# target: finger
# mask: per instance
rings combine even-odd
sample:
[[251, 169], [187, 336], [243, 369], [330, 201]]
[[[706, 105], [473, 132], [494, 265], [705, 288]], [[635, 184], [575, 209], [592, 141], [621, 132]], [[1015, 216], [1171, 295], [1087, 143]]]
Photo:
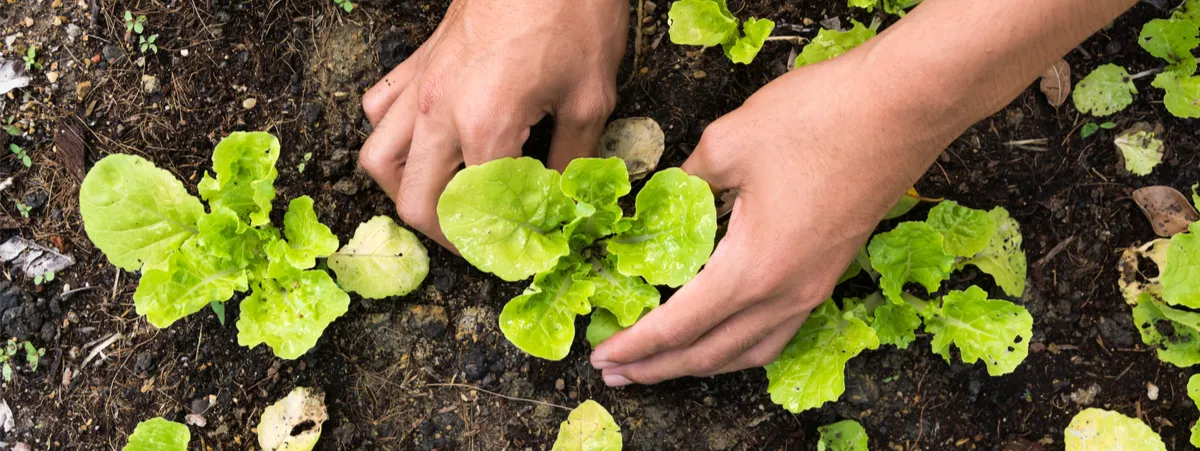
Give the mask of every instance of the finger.
[[705, 374], [701, 374], [697, 376], [710, 376], [738, 371], [749, 368], [762, 367], [774, 362], [782, 351], [796, 334], [808, 317], [807, 312], [780, 325], [771, 334], [717, 371]]
[[561, 172], [565, 169], [569, 162], [576, 158], [596, 156], [598, 149], [598, 144], [605, 127], [606, 122], [616, 102], [610, 99], [616, 96], [603, 95], [601, 99], [586, 101], [578, 101], [556, 112], [555, 123], [548, 161], [550, 167]]
[[722, 122], [719, 120], [709, 125], [704, 131], [698, 145], [681, 167], [687, 173], [701, 178], [708, 182], [714, 193], [718, 193], [741, 186], [735, 166], [725, 150], [738, 144], [734, 142], [728, 142], [730, 134], [726, 132]]
[[679, 377], [715, 374], [764, 340], [770, 332], [778, 328], [783, 320], [779, 314], [781, 301], [759, 303], [735, 315], [714, 328], [690, 346], [671, 350], [628, 364], [604, 370], [604, 379], [607, 385], [624, 385], [629, 383], [652, 384]]
[[410, 225], [449, 249], [454, 249], [442, 233], [438, 224], [436, 209], [438, 199], [462, 162], [462, 157], [458, 147], [458, 140], [448, 122], [442, 122], [429, 116], [421, 116], [417, 122], [411, 151], [404, 169], [402, 182], [396, 203], [399, 216]]
[[477, 100], [459, 103], [460, 109], [456, 117], [456, 128], [461, 141], [463, 161], [468, 165], [476, 165], [500, 158], [521, 156], [523, 146], [530, 134], [530, 128], [544, 116], [544, 112], [519, 100], [528, 97], [518, 92], [509, 91], [487, 84], [476, 84], [471, 87], [464, 98]]
[[741, 294], [735, 291], [740, 272], [724, 262], [738, 261], [725, 254], [730, 247], [724, 240], [718, 247], [708, 265], [690, 282], [686, 284], [667, 302], [652, 311], [630, 328], [613, 335], [593, 351], [591, 361], [594, 367], [600, 370], [634, 362], [668, 350], [688, 347], [708, 331], [731, 316], [745, 305]]
[[403, 169], [413, 140], [414, 125], [418, 114], [416, 103], [417, 88], [413, 87], [404, 91], [399, 99], [393, 103], [387, 114], [368, 138], [360, 150], [359, 157], [360, 165], [376, 182], [394, 202], [398, 200], [397, 196], [401, 186]]
[[418, 65], [415, 53], [407, 59], [399, 64], [366, 92], [362, 99], [362, 106], [365, 114], [373, 127], [377, 127], [391, 108], [393, 104], [412, 82]]

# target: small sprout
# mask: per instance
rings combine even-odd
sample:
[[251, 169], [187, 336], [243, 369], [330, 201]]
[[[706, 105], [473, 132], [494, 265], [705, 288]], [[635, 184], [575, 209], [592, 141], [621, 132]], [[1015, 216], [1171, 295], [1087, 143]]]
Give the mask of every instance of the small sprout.
[[30, 157], [27, 151], [18, 145], [14, 143], [10, 143], [9, 148], [12, 153], [18, 158], [25, 167], [31, 167], [32, 162]]
[[127, 33], [128, 32], [132, 32], [140, 35], [144, 31], [147, 20], [147, 16], [141, 15], [134, 17], [130, 10], [126, 10], [124, 13], [124, 20]]
[[351, 12], [355, 8], [351, 0], [333, 0], [335, 4], [342, 8], [347, 13]]
[[298, 164], [297, 169], [299, 173], [303, 173], [307, 167], [307, 163], [311, 160], [312, 156], [312, 152], [307, 152], [302, 156], [302, 161]]
[[156, 54], [158, 53], [158, 48], [156, 44], [156, 41], [158, 37], [158, 34], [153, 34], [148, 37], [146, 36], [139, 36], [139, 40], [140, 50], [142, 54], [147, 53], [147, 51], [151, 51]]
[[1102, 129], [1109, 130], [1116, 128], [1116, 124], [1110, 121], [1099, 124], [1093, 122], [1089, 122], [1084, 125], [1081, 130], [1081, 138], [1086, 139]]
[[26, 359], [31, 371], [36, 372], [40, 358], [45, 355], [45, 349], [35, 347], [30, 341], [24, 342], [24, 347], [26, 354]]
[[26, 54], [23, 58], [25, 65], [25, 69], [28, 71], [34, 68], [39, 69], [39, 70], [43, 68], [42, 64], [37, 61], [37, 47], [32, 45], [28, 47]]
[[55, 279], [55, 271], [48, 271], [34, 277], [34, 281], [35, 285], [40, 285], [51, 282]]
[[27, 219], [30, 217], [30, 212], [33, 209], [26, 204], [18, 200], [14, 200], [14, 204], [15, 203], [18, 210], [22, 216]]

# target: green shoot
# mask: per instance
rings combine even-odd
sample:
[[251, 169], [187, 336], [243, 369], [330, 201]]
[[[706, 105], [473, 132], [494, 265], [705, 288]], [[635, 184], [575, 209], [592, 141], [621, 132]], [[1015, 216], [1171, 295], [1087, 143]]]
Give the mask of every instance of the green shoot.
[[336, 5], [342, 8], [345, 12], [349, 13], [355, 8], [351, 0], [333, 0]]
[[1090, 121], [1082, 127], [1080, 134], [1082, 139], [1087, 139], [1101, 129], [1110, 130], [1115, 128], [1116, 124], [1110, 121], [1099, 124]]
[[312, 152], [308, 152], [303, 155], [302, 161], [298, 164], [297, 169], [299, 173], [303, 173], [305, 171], [307, 164], [312, 158]]
[[27, 151], [20, 146], [14, 143], [10, 143], [9, 148], [10, 150], [26, 168], [31, 167], [32, 162], [30, 157]]
[[28, 219], [30, 215], [32, 208], [26, 204], [17, 200], [13, 200], [17, 208], [22, 217]]
[[158, 37], [158, 34], [153, 34], [148, 37], [146, 36], [139, 36], [139, 44], [141, 53], [147, 53], [147, 51], [151, 51], [156, 54], [158, 53], [158, 48], [156, 44], [156, 41]]
[[140, 15], [135, 18], [129, 9], [124, 12], [124, 19], [126, 31], [138, 34], [142, 34], [145, 28], [147, 21], [147, 17], [143, 15]]
[[36, 372], [40, 358], [45, 355], [45, 349], [35, 347], [31, 342], [27, 341], [24, 344], [24, 348], [26, 352], [26, 359], [31, 371]]
[[48, 271], [44, 273], [34, 277], [34, 281], [35, 285], [40, 285], [51, 282], [55, 279], [55, 275], [56, 275], [54, 271]]
[[25, 55], [23, 59], [25, 63], [25, 69], [28, 71], [34, 68], [40, 70], [43, 68], [42, 64], [37, 61], [37, 47], [33, 45], [29, 46]]

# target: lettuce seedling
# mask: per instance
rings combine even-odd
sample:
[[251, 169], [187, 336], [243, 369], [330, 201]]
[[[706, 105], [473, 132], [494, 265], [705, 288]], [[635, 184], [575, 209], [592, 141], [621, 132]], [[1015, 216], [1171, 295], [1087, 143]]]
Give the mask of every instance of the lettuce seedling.
[[636, 215], [624, 218], [617, 200], [632, 191], [625, 163], [617, 158], [585, 158], [572, 161], [562, 175], [527, 157], [518, 159], [506, 158], [467, 168], [457, 174], [439, 199], [437, 211], [443, 233], [469, 263], [512, 283], [534, 276], [531, 286], [505, 306], [499, 317], [501, 330], [512, 343], [525, 352], [544, 359], [559, 360], [567, 356], [575, 336], [574, 317], [599, 310], [607, 313], [593, 316], [587, 335], [593, 345], [636, 322], [645, 312], [658, 306], [661, 298], [654, 285], [682, 286], [698, 272], [713, 250], [716, 231], [715, 201], [707, 183], [676, 168], [657, 172], [636, 196]]
[[853, 26], [850, 30], [843, 31], [824, 29], [819, 30], [817, 36], [808, 44], [804, 48], [794, 61], [794, 67], [798, 68], [830, 59], [836, 57], [876, 36], [877, 32], [876, 23], [869, 27], [855, 20], [851, 20]]
[[126, 446], [121, 451], [186, 451], [190, 438], [190, 433], [187, 426], [158, 417], [141, 422], [137, 425]]
[[[222, 140], [213, 152], [215, 174], [206, 174], [197, 187], [210, 212], [173, 175], [138, 156], [118, 154], [103, 158], [90, 171], [80, 187], [80, 208], [87, 235], [113, 264], [128, 271], [142, 271], [142, 278], [133, 296], [136, 311], [156, 327], [164, 328], [210, 304], [224, 303], [236, 293], [252, 292], [241, 304], [241, 313], [237, 322], [239, 344], [252, 347], [265, 342], [280, 358], [295, 359], [314, 346], [325, 328], [348, 309], [349, 295], [324, 271], [314, 269], [318, 259], [337, 255], [339, 264], [332, 265], [351, 290], [365, 291], [361, 279], [403, 280], [405, 286], [389, 291], [370, 291], [366, 295], [407, 293], [427, 274], [428, 259], [423, 250], [412, 251], [407, 266], [375, 265], [365, 269], [339, 263], [344, 259], [355, 259], [355, 251], [336, 253], [340, 241], [316, 216], [311, 198], [304, 196], [292, 200], [283, 218], [283, 231], [269, 224], [280, 144], [271, 134], [236, 132]], [[408, 243], [394, 249], [414, 249], [420, 246], [410, 234], [399, 238]], [[385, 259], [383, 255], [375, 255], [377, 264]]]
[[562, 423], [552, 451], [618, 451], [622, 449], [623, 441], [619, 426], [609, 412], [598, 403], [592, 400], [587, 400], [571, 411], [567, 420]]
[[[1189, 379], [1187, 385], [1187, 391], [1188, 397], [1192, 400], [1194, 404], [1200, 407], [1200, 374], [1193, 374]], [[1189, 443], [1194, 447], [1200, 448], [1200, 421], [1197, 421], [1192, 425]]]
[[904, 16], [907, 10], [921, 3], [921, 0], [848, 0], [848, 6], [867, 9], [868, 11], [872, 11], [876, 8], [880, 8], [887, 13], [900, 16]]
[[817, 446], [818, 451], [869, 451], [868, 445], [869, 439], [865, 430], [861, 424], [854, 420], [844, 420], [828, 425], [818, 427], [820, 438]]
[[747, 64], [751, 63], [775, 27], [775, 23], [771, 20], [751, 18], [742, 24], [742, 34], [738, 33], [738, 20], [729, 10], [725, 0], [680, 0], [673, 3], [668, 13], [670, 42], [680, 45], [697, 45], [705, 47], [721, 45], [727, 57], [734, 63]]
[[1128, 417], [1120, 413], [1096, 408], [1088, 408], [1077, 414], [1064, 431], [1065, 451], [1116, 450], [1166, 451], [1166, 447], [1160, 436], [1139, 419]]
[[882, 344], [905, 349], [916, 339], [916, 330], [924, 323], [924, 331], [931, 336], [931, 350], [950, 362], [952, 345], [964, 363], [983, 362], [991, 376], [1009, 374], [1026, 358], [1032, 331], [1032, 318], [1025, 308], [1008, 301], [991, 299], [982, 288], [974, 286], [927, 301], [902, 290], [907, 283], [918, 283], [930, 294], [936, 293], [953, 272], [971, 264], [991, 276], [1009, 296], [1019, 297], [1025, 289], [1026, 261], [1018, 225], [1002, 207], [988, 212], [964, 207], [945, 200], [931, 210], [925, 222], [903, 222], [891, 231], [878, 234], [867, 245], [867, 258], [859, 258], [850, 266], [877, 276], [881, 291], [862, 299], [846, 298], [839, 305], [830, 299], [816, 309], [774, 363], [766, 366], [771, 399], [796, 414], [837, 399], [844, 391], [844, 369], [847, 361], [865, 350], [877, 348]]

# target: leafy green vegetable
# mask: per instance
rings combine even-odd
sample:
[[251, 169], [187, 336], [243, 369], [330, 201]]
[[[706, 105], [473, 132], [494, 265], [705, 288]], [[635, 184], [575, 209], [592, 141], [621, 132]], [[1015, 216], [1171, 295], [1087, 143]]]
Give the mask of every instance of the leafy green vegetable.
[[199, 245], [213, 256], [221, 259], [221, 266], [225, 266], [244, 270], [261, 257], [258, 254], [262, 242], [257, 230], [240, 220], [235, 212], [227, 208], [218, 207], [211, 213], [201, 217], [196, 225], [199, 232], [196, 237]]
[[1138, 42], [1141, 47], [1154, 56], [1167, 61], [1172, 66], [1172, 70], [1186, 75], [1190, 75], [1195, 72], [1197, 67], [1196, 59], [1191, 53], [1200, 43], [1198, 36], [1200, 29], [1197, 25], [1191, 21], [1179, 19], [1154, 19], [1144, 25], [1139, 36]]
[[874, 10], [874, 8], [879, 7], [889, 14], [904, 16], [906, 10], [915, 6], [921, 2], [921, 0], [848, 0], [848, 5], [852, 7], [863, 8], [870, 10]]
[[560, 427], [559, 433], [553, 447], [553, 451], [620, 451], [622, 447], [622, 438], [618, 424], [605, 408], [593, 400], [587, 400], [574, 409]]
[[1200, 308], [1200, 221], [1189, 225], [1189, 232], [1177, 234], [1171, 238], [1166, 255], [1166, 262], [1162, 270], [1161, 281], [1163, 288], [1162, 297], [1168, 304], [1186, 306], [1192, 308]]
[[348, 310], [349, 296], [341, 290], [325, 271], [309, 270], [281, 279], [265, 279], [253, 287], [251, 295], [240, 303], [241, 313], [237, 323], [239, 344], [252, 348], [263, 343], [267, 344], [279, 358], [296, 359], [312, 348], [329, 324]]
[[588, 326], [585, 335], [590, 345], [594, 348], [598, 346], [602, 342], [618, 332], [624, 329], [619, 323], [615, 315], [606, 309], [602, 308], [596, 308], [590, 316]]
[[1200, 118], [1200, 76], [1182, 74], [1170, 71], [1159, 74], [1152, 83], [1152, 86], [1165, 90], [1164, 103], [1170, 113], [1178, 117], [1187, 118]]
[[158, 417], [141, 422], [137, 425], [126, 446], [121, 451], [186, 451], [190, 438], [190, 433], [187, 426]]
[[875, 235], [868, 244], [871, 266], [881, 275], [880, 284], [886, 297], [894, 302], [901, 302], [901, 292], [905, 283], [912, 282], [920, 283], [931, 293], [938, 290], [942, 281], [947, 279], [954, 265], [954, 257], [945, 252], [942, 235], [924, 222], [906, 222], [900, 224], [892, 231]]
[[269, 277], [278, 278], [303, 270], [313, 268], [316, 264], [316, 258], [330, 255], [336, 251], [339, 243], [328, 227], [320, 223], [313, 208], [313, 200], [307, 196], [301, 196], [291, 201], [287, 212], [284, 216], [284, 234], [287, 239], [274, 241], [267, 248], [268, 256], [271, 260], [268, 272]]
[[893, 219], [905, 215], [921, 202], [922, 198], [916, 190], [915, 188], [909, 188], [906, 192], [886, 214], [883, 219]]
[[973, 265], [994, 278], [997, 284], [1010, 296], [1018, 297], [1022, 295], [1025, 288], [1027, 272], [1027, 264], [1026, 255], [1022, 247], [1023, 240], [1018, 222], [1009, 216], [1008, 211], [1002, 207], [997, 207], [987, 212], [997, 226], [991, 237], [989, 243], [985, 248], [974, 256], [959, 263], [957, 267], [961, 269], [967, 265]]
[[206, 173], [198, 187], [202, 198], [210, 203], [213, 208], [229, 208], [253, 226], [268, 224], [272, 201], [276, 194], [273, 184], [278, 174], [275, 165], [280, 153], [280, 144], [277, 138], [267, 132], [234, 132], [219, 142], [213, 154], [215, 178]]
[[984, 250], [987, 246], [997, 227], [996, 223], [986, 211], [973, 209], [961, 206], [953, 201], [942, 201], [930, 211], [926, 222], [935, 230], [943, 235], [943, 245], [946, 251], [952, 255], [960, 257], [970, 257]]
[[619, 198], [629, 193], [631, 188], [626, 165], [620, 158], [611, 157], [606, 159], [582, 158], [573, 160], [565, 170], [560, 180], [560, 186], [563, 192], [578, 202], [575, 219], [564, 227], [564, 233], [577, 248], [589, 245], [597, 239], [613, 234], [623, 213], [617, 202]]
[[595, 284], [587, 280], [579, 280], [575, 277], [579, 272], [588, 270], [576, 259], [564, 259], [554, 271], [538, 274], [525, 293], [509, 301], [499, 316], [501, 330], [512, 343], [522, 350], [537, 357], [550, 360], [560, 360], [568, 354], [575, 335], [574, 321], [576, 316], [591, 313], [591, 305], [588, 300], [595, 292]]
[[1077, 84], [1072, 94], [1073, 103], [1080, 112], [1097, 116], [1108, 116], [1124, 109], [1133, 102], [1133, 95], [1138, 92], [1132, 81], [1130, 74], [1122, 67], [1112, 64], [1107, 64], [1097, 68]]
[[324, 401], [324, 394], [305, 387], [296, 387], [284, 398], [264, 409], [257, 427], [259, 446], [265, 451], [312, 451], [320, 437], [323, 423], [328, 417]]
[[615, 317], [622, 328], [632, 326], [642, 315], [644, 311], [657, 307], [660, 302], [660, 294], [656, 288], [639, 277], [625, 275], [613, 269], [612, 261], [598, 261], [592, 260], [583, 279], [593, 283], [595, 287], [595, 294], [588, 299], [592, 306], [605, 309]]
[[1193, 206], [1198, 209], [1200, 209], [1200, 184], [1197, 184], [1192, 187], [1193, 194], [1192, 196], [1193, 202]]
[[[800, 67], [824, 61], [836, 57], [876, 36], [877, 33], [875, 29], [868, 27], [857, 21], [851, 20], [853, 27], [846, 31], [841, 31], [826, 29], [819, 30], [817, 36], [808, 44], [804, 48], [795, 60], [794, 67]], [[916, 204], [915, 200], [912, 205]]]
[[673, 3], [668, 13], [669, 31], [671, 42], [680, 45], [697, 45], [707, 47], [722, 45], [727, 57], [734, 63], [747, 64], [751, 63], [774, 28], [774, 22], [766, 19], [757, 19], [752, 17], [742, 24], [744, 36], [738, 36], [738, 20], [729, 10], [724, 0], [680, 0]]
[[222, 265], [220, 258], [200, 247], [196, 238], [185, 243], [181, 249], [171, 255], [164, 267], [150, 268], [145, 271], [133, 297], [138, 315], [145, 315], [151, 324], [159, 328], [166, 328], [179, 319], [199, 311], [211, 302], [224, 302], [233, 296], [234, 292], [245, 292], [248, 288], [247, 274], [235, 267]]
[[396, 224], [389, 216], [376, 216], [356, 229], [354, 237], [340, 250], [329, 257], [328, 265], [337, 275], [339, 285], [348, 292], [356, 292], [366, 298], [377, 299], [405, 295], [417, 288], [429, 272], [429, 258], [426, 249], [414, 234]]
[[1144, 176], [1150, 174], [1156, 166], [1162, 162], [1164, 151], [1164, 142], [1157, 138], [1155, 132], [1146, 128], [1135, 127], [1122, 133], [1113, 142], [1122, 153], [1125, 161], [1125, 168], [1135, 175]]
[[1027, 357], [1029, 341], [1032, 335], [1032, 317], [1025, 308], [1006, 301], [988, 299], [987, 292], [976, 286], [971, 286], [965, 291], [952, 291], [943, 298], [941, 307], [932, 305], [921, 313], [925, 319], [925, 331], [933, 335], [931, 343], [933, 351], [941, 355], [949, 362], [951, 357], [950, 344], [957, 345], [964, 363], [973, 363], [982, 359], [987, 366], [990, 375], [997, 376], [1012, 372]]
[[1200, 0], [1186, 0], [1173, 14], [1172, 19], [1187, 20], [1200, 24]]
[[727, 57], [734, 63], [750, 64], [759, 52], [768, 37], [774, 29], [775, 24], [772, 20], [751, 18], [742, 24], [744, 35], [731, 44], [727, 41], [723, 45]]
[[853, 420], [844, 420], [835, 423], [819, 427], [820, 440], [818, 444], [818, 451], [868, 451], [868, 436], [861, 424]]
[[104, 157], [90, 170], [80, 187], [80, 210], [88, 237], [108, 258], [115, 265], [130, 272], [160, 265], [189, 238], [197, 233], [196, 224], [205, 209], [198, 199], [190, 195], [180, 182], [168, 172], [137, 156], [117, 154]]
[[784, 349], [776, 361], [765, 367], [769, 381], [768, 391], [772, 401], [795, 413], [818, 407], [826, 402], [835, 400], [845, 391], [844, 372], [846, 362], [866, 349], [877, 349], [879, 341], [873, 329], [864, 322], [859, 315], [865, 315], [865, 308], [860, 305], [853, 310], [842, 311], [832, 300], [827, 300], [812, 312], [801, 328]]
[[[1188, 379], [1187, 388], [1188, 397], [1200, 408], [1200, 374], [1194, 374]], [[1194, 423], [1191, 430], [1190, 443], [1193, 447], [1200, 447], [1200, 420], [1199, 422]]]
[[710, 188], [702, 179], [688, 175], [678, 168], [671, 168], [655, 173], [636, 197], [636, 212], [629, 230], [608, 241], [607, 251], [617, 256], [617, 271], [629, 276], [642, 276], [651, 284], [678, 287], [690, 280], [707, 260], [713, 250], [716, 230], [716, 215], [714, 199]]
[[1200, 313], [1191, 312], [1172, 308], [1156, 300], [1149, 293], [1142, 293], [1138, 298], [1137, 304], [1133, 309], [1134, 324], [1138, 327], [1143, 343], [1156, 349], [1159, 359], [1179, 367], [1188, 367], [1200, 363], [1200, 348], [1196, 347], [1200, 340]]
[[1135, 450], [1144, 451], [1166, 451], [1165, 445], [1158, 434], [1138, 419], [1128, 417], [1116, 412], [1095, 408], [1090, 408], [1082, 411], [1074, 417], [1064, 432], [1065, 451]]
[[917, 309], [908, 303], [897, 304], [888, 302], [875, 309], [871, 324], [881, 344], [894, 345], [901, 349], [907, 349], [908, 345], [915, 339], [915, 330], [922, 324]]
[[465, 259], [477, 268], [494, 274], [508, 281], [516, 281], [553, 268], [560, 257], [567, 255], [571, 251], [560, 227], [574, 217], [574, 206], [571, 198], [560, 189], [558, 172], [545, 168], [537, 159], [523, 157], [518, 159], [505, 158], [464, 169], [449, 184], [439, 200], [437, 211], [442, 230], [450, 242], [455, 245]]

